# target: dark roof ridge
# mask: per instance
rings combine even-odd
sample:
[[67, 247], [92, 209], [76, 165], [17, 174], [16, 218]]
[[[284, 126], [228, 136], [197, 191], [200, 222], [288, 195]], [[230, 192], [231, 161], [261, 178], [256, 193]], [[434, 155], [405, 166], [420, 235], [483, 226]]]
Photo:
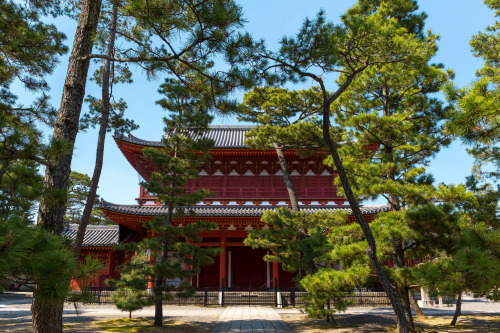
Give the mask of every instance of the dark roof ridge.
[[[109, 230], [113, 230], [118, 229], [118, 225], [113, 224], [111, 225], [87, 225], [86, 231], [87, 230]], [[74, 223], [70, 223], [69, 226], [69, 230], [78, 230], [79, 226], [79, 224]]]
[[242, 129], [240, 130], [247, 129], [252, 129], [258, 126], [256, 125], [208, 125], [208, 128], [211, 129]]
[[[211, 205], [209, 206], [200, 206], [182, 207], [185, 208], [193, 209], [198, 216], [252, 216], [257, 217], [262, 215], [267, 210], [275, 210], [281, 207], [287, 207], [285, 206], [228, 206]], [[107, 210], [125, 214], [148, 216], [156, 216], [166, 214], [166, 206], [121, 205], [111, 203], [101, 199], [101, 208]], [[328, 211], [343, 210], [348, 211], [352, 214], [351, 208], [347, 206], [302, 206], [300, 210], [307, 213], [311, 213], [323, 210]], [[374, 214], [390, 210], [390, 204], [381, 204], [379, 205], [369, 205], [359, 206], [364, 214]]]
[[[238, 148], [247, 149], [248, 147], [244, 144], [245, 138], [245, 134], [257, 126], [254, 125], [209, 125], [208, 130], [203, 136], [214, 141], [214, 148]], [[114, 138], [120, 140], [134, 144], [152, 147], [164, 147], [163, 141], [153, 141], [141, 139], [131, 134], [126, 135], [115, 133]]]

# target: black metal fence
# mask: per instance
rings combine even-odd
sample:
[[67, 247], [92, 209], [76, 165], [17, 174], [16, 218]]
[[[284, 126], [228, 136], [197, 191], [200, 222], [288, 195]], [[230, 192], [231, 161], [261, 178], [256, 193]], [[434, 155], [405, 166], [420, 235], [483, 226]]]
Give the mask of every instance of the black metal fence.
[[[383, 291], [376, 291], [364, 290], [362, 291], [356, 291], [352, 294], [348, 294], [342, 299], [350, 301], [350, 307], [382, 307], [391, 306], [390, 300]], [[289, 288], [291, 289], [281, 291], [279, 296], [281, 297], [281, 307], [301, 307], [305, 305], [304, 297], [308, 294], [302, 291], [298, 291], [293, 288]]]
[[[192, 305], [215, 306], [219, 305], [220, 292], [220, 288], [204, 288], [196, 290], [194, 294], [190, 297], [179, 296], [178, 294], [174, 292], [168, 293], [164, 292], [164, 296], [170, 295], [170, 297], [165, 297], [164, 304], [175, 305]], [[108, 288], [98, 287], [90, 287], [88, 290], [93, 297], [89, 304], [113, 304], [112, 295], [114, 291]], [[153, 296], [153, 289], [147, 289], [143, 298], [148, 298]]]
[[[302, 291], [298, 291], [294, 288], [264, 288], [266, 287], [254, 288], [244, 288], [237, 289], [231, 288], [204, 288], [196, 290], [194, 294], [190, 297], [179, 296], [174, 292], [170, 293], [171, 297], [163, 301], [164, 304], [175, 305], [227, 306], [234, 305], [288, 307], [300, 307], [304, 306], [304, 297], [307, 293]], [[353, 294], [346, 294], [345, 300], [351, 300], [351, 307], [385, 307], [391, 305], [389, 299], [383, 291], [364, 289], [356, 289]], [[113, 291], [107, 288], [97, 287], [89, 287], [89, 292], [93, 295], [91, 304], [113, 304], [111, 296]], [[153, 289], [147, 289], [144, 297], [151, 297], [153, 294]]]

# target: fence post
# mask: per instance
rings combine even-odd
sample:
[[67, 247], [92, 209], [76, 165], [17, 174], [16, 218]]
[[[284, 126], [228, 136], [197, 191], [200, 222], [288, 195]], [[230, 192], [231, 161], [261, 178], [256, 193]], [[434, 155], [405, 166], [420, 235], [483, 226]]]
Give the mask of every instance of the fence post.
[[[103, 288], [99, 287], [98, 292], [98, 303], [101, 304], [101, 289]], [[96, 289], [97, 287], [97, 283], [95, 283]]]
[[275, 297], [275, 307], [278, 307], [278, 293], [277, 284], [277, 280], [275, 277], [274, 281]]
[[251, 288], [249, 285], [248, 294], [248, 306], [252, 305], [251, 304]]
[[224, 277], [222, 280], [222, 286], [220, 286], [219, 291], [218, 300], [218, 304], [220, 307], [224, 307]]
[[204, 307], [208, 306], [207, 305], [208, 299], [208, 287], [205, 287], [204, 292]]
[[290, 289], [290, 301], [292, 306], [295, 307], [295, 288], [293, 287], [291, 288]]

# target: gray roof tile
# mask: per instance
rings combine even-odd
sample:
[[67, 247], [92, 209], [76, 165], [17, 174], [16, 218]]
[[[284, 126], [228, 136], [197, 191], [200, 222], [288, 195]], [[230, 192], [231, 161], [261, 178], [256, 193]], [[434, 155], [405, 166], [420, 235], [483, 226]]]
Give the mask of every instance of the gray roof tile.
[[[119, 242], [119, 225], [112, 225], [110, 226], [87, 226], [86, 232], [84, 238], [82, 247], [111, 247], [117, 245]], [[77, 234], [78, 228], [78, 224], [70, 224], [63, 230], [63, 236], [71, 240], [75, 240]]]
[[[256, 126], [242, 125], [210, 125], [208, 130], [204, 137], [214, 140], [215, 143], [214, 148], [249, 148], [244, 144], [245, 138], [245, 134]], [[163, 143], [160, 141], [153, 141], [143, 140], [129, 134], [129, 137], [121, 136], [115, 136], [116, 138], [134, 144], [155, 147], [164, 147]]]
[[[279, 207], [265, 206], [194, 206], [190, 209], [193, 209], [197, 216], [204, 217], [210, 216], [225, 217], [261, 217], [266, 210], [275, 210]], [[119, 213], [144, 216], [154, 216], [165, 215], [167, 212], [167, 207], [163, 206], [151, 206], [129, 205], [123, 205], [115, 204], [102, 200], [101, 203], [101, 208], [107, 210]], [[352, 210], [348, 207], [344, 206], [332, 206], [328, 207], [318, 206], [306, 206], [301, 208], [301, 211], [309, 214], [320, 211], [326, 211], [331, 212], [337, 210], [345, 210], [352, 214]], [[367, 205], [361, 207], [363, 214], [375, 214], [384, 211], [390, 210], [390, 205]]]

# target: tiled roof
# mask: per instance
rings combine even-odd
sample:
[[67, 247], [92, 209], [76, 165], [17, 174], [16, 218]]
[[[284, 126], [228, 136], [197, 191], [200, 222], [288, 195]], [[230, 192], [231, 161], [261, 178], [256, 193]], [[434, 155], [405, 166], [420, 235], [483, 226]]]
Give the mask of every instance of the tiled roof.
[[[117, 245], [119, 242], [119, 229], [118, 225], [102, 226], [94, 226], [88, 225], [86, 231], [82, 247], [111, 247]], [[63, 236], [71, 240], [75, 240], [77, 234], [78, 228], [78, 224], [70, 224], [63, 230]]]
[[[279, 207], [253, 206], [194, 206], [190, 209], [193, 209], [197, 216], [238, 217], [261, 217], [266, 210], [275, 210]], [[161, 206], [120, 205], [115, 204], [102, 200], [101, 203], [101, 208], [106, 210], [124, 214], [147, 216], [154, 216], [165, 215], [168, 207]], [[348, 207], [337, 206], [329, 207], [320, 207], [306, 206], [301, 208], [301, 211], [309, 214], [320, 211], [326, 211], [331, 212], [337, 210], [349, 211], [352, 215], [352, 210]], [[361, 207], [363, 214], [375, 214], [384, 211], [388, 211], [391, 207], [388, 205], [367, 205]]]
[[[210, 125], [208, 131], [203, 137], [214, 140], [215, 143], [214, 148], [248, 148], [244, 143], [245, 139], [245, 134], [256, 126], [242, 125]], [[163, 147], [163, 143], [160, 141], [151, 141], [143, 140], [129, 134], [129, 137], [121, 136], [115, 136], [119, 139], [134, 144], [153, 147]]]

